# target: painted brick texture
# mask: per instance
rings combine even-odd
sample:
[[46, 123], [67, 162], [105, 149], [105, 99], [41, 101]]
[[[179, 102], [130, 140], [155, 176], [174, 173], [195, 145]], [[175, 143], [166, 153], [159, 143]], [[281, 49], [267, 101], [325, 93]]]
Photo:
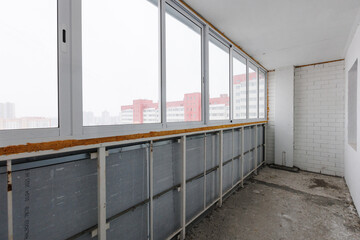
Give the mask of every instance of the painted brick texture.
[[305, 67], [295, 68], [294, 103], [294, 165], [304, 170], [326, 174], [340, 176], [344, 176], [344, 130], [345, 108], [345, 84], [344, 61], [329, 63]]
[[266, 162], [269, 163], [274, 163], [275, 153], [275, 121], [274, 123], [275, 117], [275, 83], [276, 85], [275, 78], [275, 72], [269, 72], [268, 75], [268, 95], [269, 107], [269, 111], [268, 118], [269, 116], [268, 124], [266, 130]]

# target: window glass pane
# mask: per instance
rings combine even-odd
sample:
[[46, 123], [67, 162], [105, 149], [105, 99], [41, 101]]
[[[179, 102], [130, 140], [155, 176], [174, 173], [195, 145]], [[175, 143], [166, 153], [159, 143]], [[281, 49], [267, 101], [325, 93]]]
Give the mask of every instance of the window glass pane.
[[83, 79], [83, 122], [84, 126], [97, 125], [155, 123], [160, 122], [158, 60], [158, 12], [157, 1], [143, 0], [120, 1], [116, 0], [87, 0], [82, 2]]
[[57, 41], [57, 0], [18, 0], [16, 1], [0, 1], [0, 80], [1, 84], [0, 93], [0, 130], [11, 129], [58, 127], [58, 100]]
[[258, 95], [257, 76], [257, 69], [254, 65], [250, 64], [249, 65], [249, 118], [257, 118], [257, 109]]
[[259, 118], [264, 118], [265, 116], [265, 102], [266, 104], [265, 98], [265, 94], [266, 90], [265, 85], [265, 73], [261, 71], [259, 71]]
[[246, 119], [246, 93], [247, 95], [246, 86], [246, 59], [237, 53], [233, 51], [233, 109], [234, 113], [233, 115], [234, 119]]
[[201, 121], [201, 28], [196, 25], [167, 4], [166, 9], [166, 107], [167, 105], [166, 114], [167, 122], [192, 121]]
[[216, 39], [210, 35], [209, 50], [209, 92], [210, 96], [209, 103], [209, 120], [229, 120], [229, 48], [224, 45]]

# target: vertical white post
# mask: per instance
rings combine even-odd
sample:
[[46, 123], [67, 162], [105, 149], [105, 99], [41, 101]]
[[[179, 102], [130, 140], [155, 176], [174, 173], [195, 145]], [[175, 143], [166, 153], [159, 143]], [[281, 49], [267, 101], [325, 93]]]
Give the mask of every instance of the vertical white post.
[[207, 167], [206, 163], [207, 159], [207, 139], [206, 141], [207, 136], [205, 132], [204, 137], [204, 193], [203, 191], [204, 197], [204, 210], [206, 207], [206, 183], [207, 185], [206, 178], [206, 171]]
[[232, 129], [232, 167], [231, 172], [232, 186], [234, 185], [234, 129]]
[[255, 162], [255, 173], [257, 176], [258, 170], [257, 172], [258, 162], [258, 127], [259, 126], [255, 125], [255, 150], [254, 148], [255, 154], [254, 160]]
[[98, 150], [97, 166], [98, 166], [98, 198], [98, 239], [101, 240], [106, 240], [106, 152], [105, 147], [99, 147]]
[[249, 91], [250, 93], [249, 88], [249, 62], [247, 59], [246, 63], [247, 61], [246, 74], [246, 119], [249, 119]]
[[244, 163], [245, 159], [244, 152], [244, 146], [245, 146], [244, 142], [245, 136], [244, 138], [245, 133], [244, 129], [245, 129], [243, 126], [241, 132], [242, 132], [241, 145], [241, 157], [242, 161], [241, 162], [242, 168], [241, 177], [242, 181], [241, 185], [243, 188], [244, 178]]
[[12, 192], [12, 165], [11, 160], [7, 160], [7, 204], [8, 222], [8, 240], [13, 240], [13, 211]]
[[233, 82], [233, 46], [230, 46], [229, 51], [229, 74], [229, 82], [230, 98], [229, 105], [229, 119], [232, 123], [233, 117]]
[[259, 100], [260, 96], [259, 89], [259, 68], [256, 68], [257, 76], [257, 117], [259, 120]]
[[223, 190], [223, 130], [220, 130], [219, 134], [220, 134], [219, 138], [220, 144], [219, 143], [220, 149], [220, 155], [219, 174], [219, 184], [220, 184], [219, 188], [220, 196], [219, 204], [220, 208], [222, 206]]
[[203, 80], [204, 84], [204, 94], [202, 94], [204, 98], [204, 117], [204, 124], [208, 124], [209, 120], [209, 83], [209, 56], [208, 58], [209, 50], [209, 27], [207, 23], [204, 28], [204, 44], [203, 42], [204, 48], [204, 76]]
[[267, 143], [266, 136], [266, 132], [267, 128], [266, 124], [262, 125], [264, 126], [263, 129], [264, 132], [263, 137], [263, 145], [264, 143], [263, 148], [263, 161], [265, 165], [266, 163], [266, 149], [267, 151], [266, 146], [266, 141]]
[[161, 95], [160, 100], [161, 104], [159, 103], [160, 104], [161, 116], [161, 121], [163, 126], [167, 125], [166, 124], [166, 57], [165, 26], [165, 0], [160, 0], [158, 1], [159, 15], [159, 40], [160, 38], [159, 45], [159, 67], [160, 95]]
[[153, 231], [154, 227], [153, 220], [153, 183], [153, 141], [151, 141], [150, 144], [150, 151], [149, 170], [149, 198], [150, 218], [150, 240], [154, 239], [154, 235]]
[[181, 222], [182, 229], [181, 234], [181, 239], [185, 239], [186, 233], [186, 136], [183, 136], [182, 139], [182, 185], [182, 196], [181, 203], [182, 201], [181, 207], [182, 205]]

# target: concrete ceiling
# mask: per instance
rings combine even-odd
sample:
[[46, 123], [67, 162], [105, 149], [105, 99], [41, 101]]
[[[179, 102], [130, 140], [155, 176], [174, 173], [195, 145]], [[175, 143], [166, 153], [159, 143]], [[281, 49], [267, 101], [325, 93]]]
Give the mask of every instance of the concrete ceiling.
[[185, 0], [185, 2], [227, 36], [268, 69], [274, 69], [280, 67], [292, 65], [301, 65], [344, 58], [347, 46], [355, 29], [360, 9], [360, 0], [220, 0]]

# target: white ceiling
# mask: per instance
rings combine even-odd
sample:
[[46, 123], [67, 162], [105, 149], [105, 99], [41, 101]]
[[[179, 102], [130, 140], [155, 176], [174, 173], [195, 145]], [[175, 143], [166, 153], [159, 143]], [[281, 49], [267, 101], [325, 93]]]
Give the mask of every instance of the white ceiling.
[[186, 0], [184, 1], [222, 32], [268, 69], [274, 69], [280, 67], [292, 65], [301, 65], [344, 58], [346, 48], [356, 25], [355, 21], [360, 10], [360, 0]]

